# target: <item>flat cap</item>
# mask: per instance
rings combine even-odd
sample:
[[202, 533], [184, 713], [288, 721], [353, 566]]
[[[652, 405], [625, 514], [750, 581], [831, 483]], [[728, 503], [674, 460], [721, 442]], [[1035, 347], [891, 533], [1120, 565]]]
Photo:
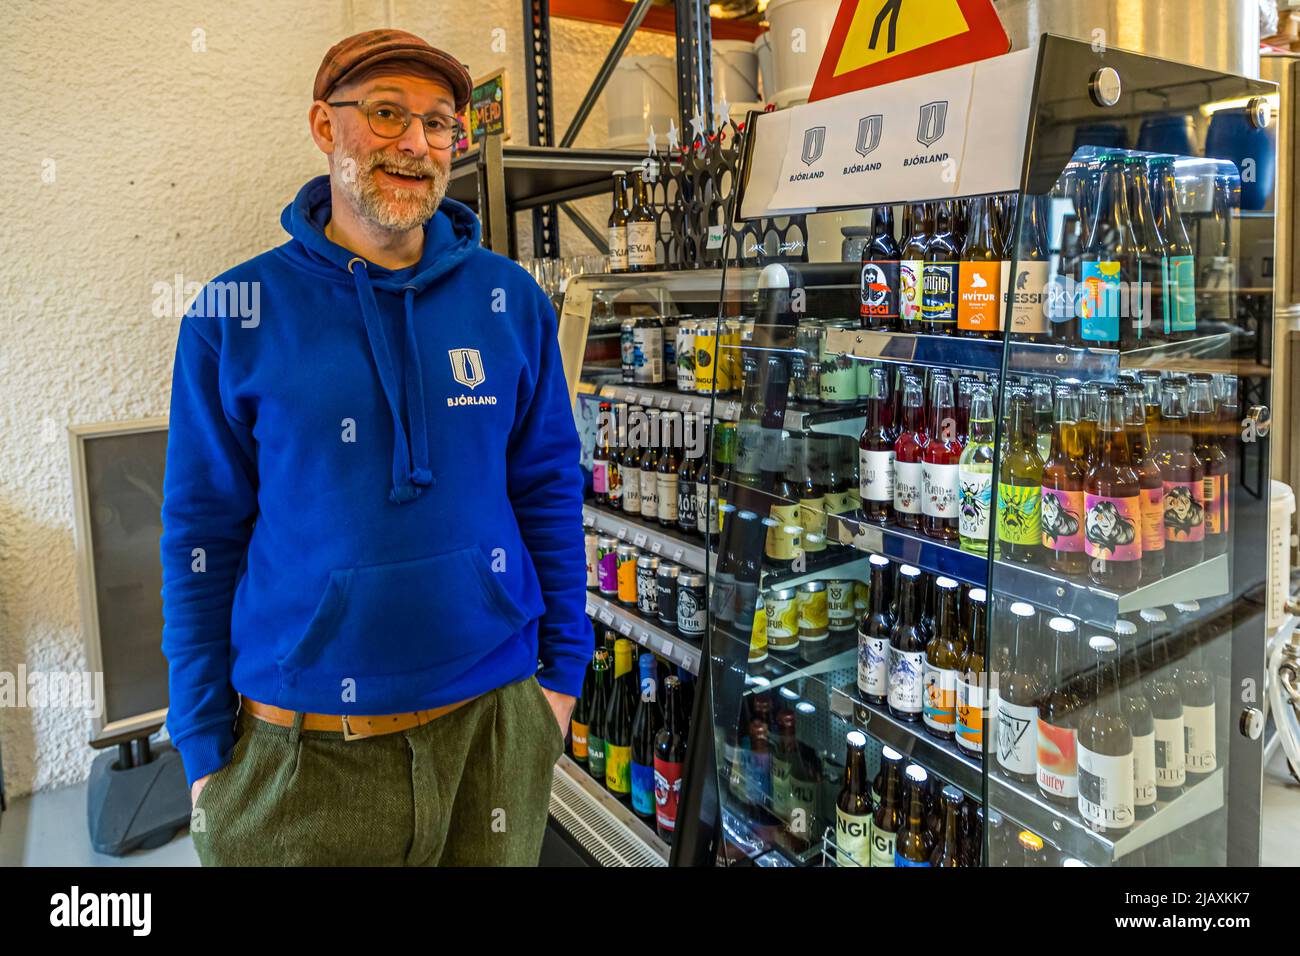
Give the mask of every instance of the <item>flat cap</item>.
[[316, 75], [313, 88], [313, 100], [324, 100], [333, 88], [353, 72], [387, 60], [413, 60], [424, 64], [445, 79], [453, 94], [456, 110], [462, 109], [470, 100], [471, 80], [465, 66], [449, 54], [432, 46], [422, 39], [408, 32], [390, 29], [377, 29], [356, 34], [337, 43], [326, 53]]

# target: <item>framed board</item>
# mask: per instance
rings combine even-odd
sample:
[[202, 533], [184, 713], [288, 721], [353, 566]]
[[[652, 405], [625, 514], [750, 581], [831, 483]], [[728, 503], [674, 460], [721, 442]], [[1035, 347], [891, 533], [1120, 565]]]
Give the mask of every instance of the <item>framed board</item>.
[[486, 135], [500, 134], [506, 143], [510, 140], [508, 121], [509, 114], [506, 71], [502, 68], [473, 81], [470, 102], [458, 115], [464, 133], [455, 150], [457, 155], [474, 150]]

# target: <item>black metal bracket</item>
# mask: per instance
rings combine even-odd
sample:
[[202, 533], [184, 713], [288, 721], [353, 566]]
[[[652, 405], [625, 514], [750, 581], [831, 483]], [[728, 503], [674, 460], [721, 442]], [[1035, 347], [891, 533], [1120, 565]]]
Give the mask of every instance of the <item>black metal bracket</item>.
[[[554, 136], [549, 0], [522, 0], [523, 23], [530, 37], [526, 54], [529, 128], [529, 145], [553, 146]], [[559, 227], [556, 208], [554, 204], [533, 209], [533, 254], [537, 257], [554, 258], [560, 256]]]

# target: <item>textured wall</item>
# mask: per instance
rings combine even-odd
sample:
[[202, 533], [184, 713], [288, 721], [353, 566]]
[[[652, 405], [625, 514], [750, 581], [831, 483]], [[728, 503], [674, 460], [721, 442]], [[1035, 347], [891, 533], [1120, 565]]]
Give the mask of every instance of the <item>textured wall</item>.
[[[518, 0], [438, 0], [434, 2], [136, 2], [125, 4], [17, 1], [0, 18], [0, 55], [7, 96], [0, 118], [0, 192], [5, 198], [0, 236], [0, 631], [0, 670], [78, 671], [85, 666], [76, 585], [66, 428], [73, 424], [124, 420], [166, 414], [177, 319], [153, 316], [154, 284], [182, 276], [198, 283], [284, 239], [277, 217], [302, 182], [326, 169], [307, 132], [310, 84], [324, 50], [347, 33], [382, 25], [403, 26], [457, 53], [475, 76], [505, 65], [512, 81], [514, 141], [528, 140], [523, 91], [524, 42]], [[0, 708], [0, 744], [9, 796], [81, 780], [94, 754], [87, 746], [88, 725], [80, 710]], [[558, 139], [615, 35], [614, 29], [558, 21], [553, 25]], [[603, 107], [589, 118], [580, 145], [600, 145], [607, 129]], [[629, 52], [672, 52], [671, 37], [638, 38]], [[568, 255], [591, 249], [567, 222], [561, 239]], [[588, 202], [596, 223], [605, 221], [605, 200]]]

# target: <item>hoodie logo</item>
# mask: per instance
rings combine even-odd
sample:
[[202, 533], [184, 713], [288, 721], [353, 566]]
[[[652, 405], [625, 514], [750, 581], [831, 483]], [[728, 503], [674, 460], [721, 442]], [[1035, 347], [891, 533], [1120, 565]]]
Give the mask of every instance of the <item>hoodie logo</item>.
[[469, 348], [449, 349], [449, 356], [454, 378], [457, 383], [471, 389], [484, 382], [485, 375], [479, 350]]

